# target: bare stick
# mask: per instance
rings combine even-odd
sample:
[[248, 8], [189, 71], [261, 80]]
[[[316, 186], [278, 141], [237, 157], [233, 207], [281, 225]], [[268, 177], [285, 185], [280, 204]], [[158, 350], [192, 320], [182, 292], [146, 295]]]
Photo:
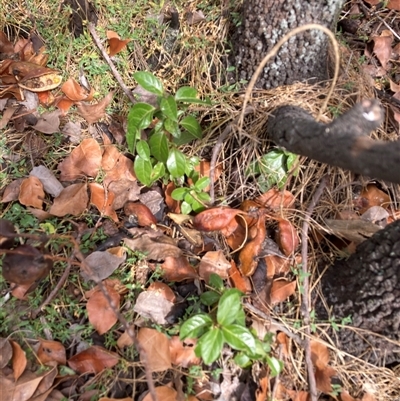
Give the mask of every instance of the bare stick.
[[124, 92], [132, 103], [136, 103], [136, 100], [133, 95], [131, 91], [125, 84], [111, 59], [110, 58], [102, 44], [100, 39], [96, 32], [94, 24], [90, 22], [88, 25], [88, 29], [92, 36], [94, 41], [101, 53], [103, 57], [109, 66], [115, 78]]
[[305, 326], [305, 330], [306, 336], [304, 340], [305, 359], [308, 376], [309, 390], [311, 397], [311, 401], [317, 401], [318, 397], [314, 372], [311, 356], [311, 350], [309, 338], [311, 334], [310, 329], [310, 320], [309, 301], [308, 297], [309, 287], [308, 256], [308, 232], [311, 216], [327, 184], [327, 176], [324, 176], [314, 194], [306, 211], [301, 233], [301, 250], [302, 262], [303, 292], [301, 308]]

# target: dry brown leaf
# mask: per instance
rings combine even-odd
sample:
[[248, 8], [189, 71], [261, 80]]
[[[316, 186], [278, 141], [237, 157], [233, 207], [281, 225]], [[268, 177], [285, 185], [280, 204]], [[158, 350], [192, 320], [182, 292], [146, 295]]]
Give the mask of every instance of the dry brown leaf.
[[22, 181], [21, 183], [19, 195], [19, 202], [24, 205], [33, 207], [38, 209], [42, 209], [43, 205], [43, 201], [45, 197], [43, 186], [40, 180], [37, 177], [31, 176]]
[[0, 396], [2, 401], [10, 400], [21, 401], [29, 401], [37, 389], [40, 383], [43, 379], [43, 375], [37, 375], [28, 370], [26, 370], [20, 377], [16, 382], [12, 380], [8, 380], [4, 377], [0, 376], [0, 383], [1, 389]]
[[[0, 130], [4, 129], [17, 109], [16, 107], [9, 106], [3, 111], [1, 120], [0, 121]], [[0, 34], [2, 33], [1, 31]]]
[[356, 399], [351, 396], [350, 395], [346, 390], [342, 390], [340, 394], [340, 400], [343, 401], [361, 401], [358, 399]]
[[65, 348], [62, 343], [56, 341], [41, 339], [39, 339], [39, 347], [37, 352], [37, 356], [41, 363], [45, 365], [52, 362], [55, 362], [60, 365], [66, 365], [66, 352]]
[[27, 365], [27, 359], [25, 353], [17, 342], [10, 340], [10, 342], [12, 349], [12, 361], [13, 375], [16, 382], [23, 373], [24, 372]]
[[214, 273], [225, 279], [229, 277], [228, 271], [231, 269], [231, 265], [226, 258], [221, 250], [217, 251], [211, 251], [206, 253], [201, 260], [199, 266], [199, 276], [207, 283], [209, 283], [210, 276]]
[[281, 191], [275, 188], [271, 188], [266, 192], [255, 199], [259, 203], [265, 207], [268, 207], [272, 209], [279, 209], [281, 208], [286, 209], [294, 207], [295, 200], [294, 196], [287, 190]]
[[165, 334], [150, 328], [140, 328], [137, 336], [137, 340], [141, 348], [140, 357], [141, 355], [141, 362], [145, 357], [146, 363], [146, 368], [153, 372], [158, 372], [166, 370], [172, 367], [169, 345], [169, 339]]
[[107, 350], [102, 347], [94, 345], [87, 349], [77, 354], [76, 354], [67, 361], [70, 368], [81, 374], [93, 373], [97, 374], [101, 372], [107, 368], [111, 368], [117, 364], [119, 360], [119, 356], [115, 353]]
[[277, 236], [276, 240], [280, 247], [280, 248], [287, 257], [293, 254], [297, 248], [299, 244], [299, 239], [296, 231], [293, 225], [288, 220], [282, 219], [278, 219], [278, 225]]
[[387, 69], [387, 65], [389, 60], [390, 60], [392, 49], [391, 50], [391, 45], [393, 40], [393, 36], [376, 36], [371, 38], [374, 42], [373, 51], [384, 69]]
[[78, 184], [73, 184], [63, 189], [58, 197], [54, 199], [53, 205], [50, 208], [49, 213], [55, 216], [62, 217], [68, 214], [75, 216], [79, 215], [85, 211], [88, 205], [89, 199], [87, 191], [87, 183], [76, 183]]
[[149, 287], [148, 286], [147, 291], [155, 291], [157, 292], [163, 297], [170, 302], [173, 303], [176, 301], [176, 296], [172, 289], [166, 284], [162, 282], [158, 281], [154, 281], [156, 282], [151, 283]]
[[154, 240], [148, 236], [144, 235], [134, 239], [127, 238], [123, 240], [126, 246], [133, 250], [142, 252], [146, 255], [146, 259], [149, 260], [163, 261], [168, 257], [179, 258], [182, 254], [181, 249], [176, 246], [173, 239], [167, 236], [161, 235], [154, 239]]
[[134, 311], [144, 318], [150, 320], [155, 323], [163, 325], [168, 323], [166, 319], [167, 315], [172, 311], [174, 304], [165, 298], [162, 293], [155, 291], [142, 291], [138, 296], [135, 303], [134, 307]]
[[237, 267], [235, 261], [231, 260], [230, 264], [232, 265], [228, 271], [229, 275], [229, 278], [234, 287], [240, 290], [242, 293], [247, 294], [251, 292], [252, 291], [252, 287], [249, 278], [245, 276], [243, 276]]
[[72, 78], [69, 78], [61, 87], [61, 91], [71, 100], [74, 102], [85, 100], [91, 100], [93, 93], [93, 89], [90, 93], [82, 86]]
[[242, 273], [246, 276], [251, 276], [254, 272], [257, 266], [258, 262], [258, 256], [262, 250], [262, 246], [266, 236], [265, 217], [264, 213], [262, 213], [258, 216], [258, 220], [256, 228], [256, 234], [254, 238], [245, 245], [239, 254], [239, 260], [240, 264], [239, 267]]
[[61, 181], [73, 181], [86, 176], [93, 177], [97, 177], [102, 160], [102, 152], [100, 146], [96, 140], [92, 138], [88, 138], [83, 140], [80, 145], [73, 149], [69, 156], [68, 156], [57, 166], [61, 173], [60, 178]]
[[148, 226], [156, 225], [157, 221], [155, 217], [148, 207], [139, 202], [127, 202], [124, 206], [124, 213], [130, 220], [133, 218], [135, 222], [136, 220], [138, 225], [143, 227]]
[[201, 362], [201, 358], [197, 357], [194, 351], [196, 344], [196, 340], [187, 339], [183, 341], [179, 340], [179, 336], [172, 336], [169, 342], [169, 346], [172, 364], [178, 366], [186, 368], [195, 365], [199, 365]]
[[118, 222], [119, 220], [117, 215], [114, 209], [113, 204], [115, 196], [113, 192], [105, 189], [101, 184], [97, 183], [90, 183], [89, 186], [91, 196], [90, 197], [90, 204], [94, 205], [98, 209], [102, 216], [106, 216], [110, 217], [113, 221]]
[[109, 30], [107, 31], [107, 35], [109, 46], [109, 56], [112, 57], [122, 51], [131, 40], [132, 39], [128, 39], [122, 40], [116, 32]]
[[280, 349], [282, 350], [282, 354], [284, 358], [288, 358], [289, 356], [289, 339], [285, 333], [281, 332], [279, 332], [276, 337], [276, 340], [279, 345], [280, 345]]
[[128, 331], [124, 331], [118, 339], [117, 342], [117, 346], [121, 349], [125, 347], [130, 346], [134, 344], [134, 338], [131, 337], [131, 335], [129, 335]]
[[170, 181], [167, 185], [164, 190], [165, 196], [165, 202], [170, 212], [175, 213], [180, 213], [180, 202], [173, 199], [171, 196], [172, 191], [176, 188], [174, 182]]
[[373, 395], [369, 393], [365, 393], [361, 401], [376, 401], [376, 399]]
[[113, 98], [114, 92], [109, 92], [105, 97], [96, 104], [88, 104], [81, 102], [77, 102], [76, 104], [78, 112], [81, 116], [85, 118], [88, 123], [91, 124], [95, 123], [105, 116], [105, 111], [106, 107], [110, 104]]
[[112, 302], [110, 306], [110, 302], [98, 286], [91, 292], [86, 306], [89, 321], [100, 335], [104, 334], [109, 331], [118, 320], [115, 310], [119, 311], [120, 295], [115, 288], [115, 280], [105, 280], [103, 284], [107, 291], [108, 295]]
[[284, 280], [275, 280], [272, 285], [270, 297], [271, 297], [271, 305], [273, 305], [277, 303], [285, 301], [286, 299], [295, 293], [296, 285], [296, 281], [288, 282], [290, 281]]
[[0, 369], [2, 369], [8, 364], [12, 357], [12, 353], [13, 353], [12, 347], [9, 341], [9, 339], [5, 338], [0, 338]]
[[164, 263], [160, 266], [164, 273], [164, 278], [169, 281], [173, 281], [180, 282], [187, 279], [194, 279], [198, 278], [198, 274], [193, 267], [189, 262], [186, 256], [180, 255], [182, 256], [174, 257], [167, 256], [164, 261]]
[[373, 206], [377, 206], [388, 207], [391, 203], [389, 195], [376, 187], [375, 185], [371, 184], [363, 189], [358, 198], [354, 201], [354, 205], [357, 210], [362, 214], [366, 212], [369, 208]]
[[56, 133], [60, 131], [59, 127], [60, 123], [60, 119], [61, 111], [59, 110], [53, 110], [55, 111], [47, 112], [43, 113], [40, 117], [37, 122], [33, 127], [36, 130], [42, 133], [47, 134], [51, 134]]
[[216, 208], [212, 208], [204, 211], [195, 216], [193, 223], [194, 228], [200, 231], [217, 231], [222, 229], [226, 227], [235, 216], [241, 213], [243, 214], [242, 210], [233, 209], [225, 207], [220, 207]]
[[19, 178], [13, 181], [5, 187], [3, 195], [1, 201], [3, 203], [14, 201], [18, 200], [18, 198], [20, 191], [21, 184], [24, 179], [25, 178]]
[[400, 0], [389, 0], [386, 6], [388, 9], [397, 10], [399, 11], [400, 9]]

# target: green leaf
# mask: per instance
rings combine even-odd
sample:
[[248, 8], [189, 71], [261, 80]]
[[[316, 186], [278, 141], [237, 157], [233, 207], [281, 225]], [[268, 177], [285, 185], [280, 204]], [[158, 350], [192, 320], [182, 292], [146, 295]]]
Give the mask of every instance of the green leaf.
[[203, 204], [196, 200], [194, 200], [194, 201], [191, 205], [193, 211], [197, 213], [201, 212], [201, 211], [205, 210], [205, 206]]
[[181, 213], [184, 214], [190, 214], [192, 211], [192, 206], [188, 203], [184, 201], [181, 204], [180, 209], [181, 207]]
[[153, 182], [161, 178], [165, 175], [166, 170], [165, 169], [165, 165], [161, 162], [157, 162], [153, 167], [151, 175], [151, 181]]
[[171, 194], [172, 199], [179, 201], [183, 200], [188, 190], [187, 188], [177, 188], [173, 190]]
[[155, 133], [150, 137], [149, 142], [151, 153], [158, 161], [165, 163], [167, 162], [169, 152], [168, 147], [168, 141], [164, 133], [160, 131]]
[[223, 346], [223, 335], [220, 329], [216, 327], [211, 329], [200, 338], [195, 349], [196, 356], [201, 356], [205, 364], [209, 365], [218, 359], [221, 353]]
[[197, 90], [194, 88], [185, 86], [178, 89], [175, 95], [175, 100], [178, 101], [186, 101], [181, 99], [197, 99]]
[[153, 114], [155, 109], [152, 105], [145, 103], [139, 102], [132, 106], [128, 114], [128, 128], [132, 126], [133, 127], [139, 130], [143, 129], [148, 128], [151, 123], [153, 119]]
[[191, 205], [195, 202], [195, 199], [192, 194], [189, 191], [185, 194], [184, 201]]
[[179, 126], [177, 122], [172, 120], [167, 117], [166, 119], [165, 117], [164, 126], [165, 130], [169, 132], [173, 137], [178, 138], [180, 137], [181, 133]]
[[195, 137], [195, 138], [200, 139], [202, 138], [202, 130], [200, 125], [196, 118], [194, 116], [188, 115], [181, 120], [180, 123], [189, 133]]
[[157, 95], [161, 96], [164, 92], [162, 82], [150, 72], [143, 71], [139, 71], [135, 73], [134, 72], [133, 76], [136, 81], [146, 90]]
[[183, 323], [180, 329], [180, 339], [183, 340], [187, 338], [197, 338], [203, 334], [206, 329], [212, 325], [212, 319], [208, 315], [204, 314], [199, 314], [190, 318]]
[[168, 117], [171, 121], [177, 122], [178, 117], [178, 113], [176, 101], [172, 95], [171, 95], [166, 98], [162, 98], [160, 104], [160, 108], [164, 115]]
[[151, 162], [143, 159], [139, 156], [136, 156], [134, 164], [134, 169], [136, 176], [141, 183], [149, 187], [152, 183], [151, 176], [152, 170], [152, 166]]
[[206, 192], [200, 192], [198, 193], [197, 194], [197, 198], [202, 201], [205, 202], [209, 202], [211, 199], [210, 195]]
[[197, 139], [197, 138], [187, 131], [181, 131], [179, 137], [174, 137], [173, 139], [173, 143], [178, 146], [181, 146], [189, 143], [192, 141]]
[[220, 294], [214, 291], [206, 291], [200, 295], [200, 301], [205, 305], [209, 306], [213, 305], [218, 302], [218, 301], [220, 298]]
[[241, 298], [243, 294], [237, 289], [229, 289], [223, 293], [221, 297], [218, 305], [217, 316], [217, 321], [220, 325], [224, 326], [232, 324], [235, 320], [237, 316], [236, 316], [243, 308], [241, 302]]
[[224, 289], [224, 284], [222, 279], [219, 275], [215, 273], [211, 273], [209, 280], [209, 285], [216, 290], [220, 292], [222, 292]]
[[174, 178], [178, 178], [184, 175], [185, 171], [186, 158], [185, 158], [184, 154], [177, 149], [176, 148], [172, 148], [169, 152], [168, 158], [166, 164], [167, 168], [170, 173]]
[[136, 151], [139, 156], [143, 159], [147, 161], [150, 161], [150, 150], [149, 146], [147, 142], [143, 140], [139, 140], [136, 145]]
[[202, 177], [196, 182], [194, 186], [196, 191], [201, 191], [205, 189], [210, 183], [210, 181], [209, 177]]
[[135, 144], [138, 138], [140, 138], [140, 131], [135, 126], [131, 125], [128, 124], [126, 138], [128, 149], [131, 153], [133, 153], [135, 148]]
[[225, 342], [227, 343], [234, 349], [242, 351], [251, 351], [255, 349], [256, 345], [255, 339], [249, 330], [245, 327], [238, 325], [233, 324], [231, 325], [224, 326], [221, 328], [224, 338]]
[[252, 361], [251, 360], [245, 353], [241, 352], [240, 352], [236, 354], [234, 358], [233, 358], [235, 362], [239, 367], [244, 368], [250, 367], [252, 365]]
[[266, 357], [267, 363], [271, 370], [271, 376], [274, 377], [278, 375], [283, 369], [283, 362], [274, 357], [273, 357], [267, 355]]

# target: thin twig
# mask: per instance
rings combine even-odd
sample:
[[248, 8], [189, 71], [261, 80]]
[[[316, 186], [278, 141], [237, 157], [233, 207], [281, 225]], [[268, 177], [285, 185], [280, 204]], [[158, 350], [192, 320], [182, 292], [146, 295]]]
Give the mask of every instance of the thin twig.
[[308, 256], [308, 232], [311, 216], [327, 184], [327, 176], [324, 176], [321, 180], [319, 185], [314, 194], [306, 211], [301, 233], [302, 276], [303, 296], [302, 298], [301, 309], [305, 326], [305, 332], [306, 336], [304, 340], [305, 359], [308, 376], [309, 390], [311, 397], [311, 401], [317, 401], [318, 398], [314, 370], [311, 357], [310, 336], [311, 335], [310, 328], [310, 320], [309, 301], [308, 297], [309, 287]]
[[133, 95], [131, 91], [125, 84], [111, 59], [110, 58], [102, 44], [100, 39], [96, 32], [94, 24], [90, 22], [88, 25], [88, 29], [91, 34], [94, 41], [96, 45], [100, 51], [103, 57], [109, 66], [113, 75], [119, 84], [123, 91], [132, 103], [136, 103], [137, 102]]

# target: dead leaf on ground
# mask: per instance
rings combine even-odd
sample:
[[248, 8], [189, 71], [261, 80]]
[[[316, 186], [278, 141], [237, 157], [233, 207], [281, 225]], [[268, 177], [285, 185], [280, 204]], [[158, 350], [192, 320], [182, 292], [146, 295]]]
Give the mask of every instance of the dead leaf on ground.
[[164, 261], [168, 257], [172, 257], [177, 258], [182, 255], [182, 251], [175, 244], [174, 240], [167, 236], [161, 235], [154, 240], [148, 236], [144, 235], [134, 239], [127, 238], [123, 240], [126, 246], [133, 250], [142, 252], [146, 255], [146, 259], [149, 260]]
[[189, 262], [186, 256], [180, 255], [182, 256], [174, 257], [167, 256], [164, 261], [164, 263], [160, 266], [164, 273], [163, 277], [169, 281], [174, 281], [179, 282], [183, 281], [187, 279], [194, 279], [198, 278], [197, 272]]
[[400, 11], [400, 0], [389, 0], [386, 6], [389, 9], [396, 10]]
[[91, 196], [90, 197], [90, 204], [94, 205], [98, 209], [102, 216], [106, 216], [110, 217], [113, 221], [118, 222], [119, 220], [113, 206], [115, 196], [113, 192], [105, 189], [101, 184], [97, 183], [90, 183], [89, 186]]
[[279, 209], [281, 208], [286, 209], [293, 208], [295, 202], [295, 198], [288, 190], [280, 191], [275, 188], [271, 188], [266, 192], [255, 199], [259, 203], [265, 207], [268, 207], [272, 209]]
[[83, 117], [84, 117], [89, 124], [95, 123], [105, 116], [105, 110], [107, 106], [111, 103], [114, 93], [115, 92], [109, 92], [105, 97], [96, 104], [88, 104], [81, 102], [76, 103], [78, 113]]
[[16, 112], [17, 108], [12, 106], [8, 106], [3, 112], [2, 117], [0, 121], [0, 130], [4, 129], [7, 125], [14, 113]]
[[153, 322], [157, 324], [167, 324], [166, 316], [170, 313], [174, 304], [170, 301], [164, 297], [162, 293], [155, 291], [142, 291], [138, 296], [135, 303], [134, 307], [134, 311], [144, 318], [149, 319]]
[[24, 372], [27, 365], [27, 359], [25, 353], [17, 342], [10, 340], [10, 342], [12, 349], [12, 361], [13, 375], [16, 382], [23, 373]]
[[98, 285], [86, 295], [88, 299], [86, 307], [89, 321], [100, 335], [107, 333], [118, 320], [115, 310], [119, 311], [120, 303], [120, 295], [115, 287], [120, 282], [117, 280], [105, 280], [103, 284], [112, 303], [112, 305]]
[[296, 281], [294, 281], [290, 282], [286, 280], [275, 280], [272, 285], [271, 292], [271, 305], [273, 305], [284, 301], [289, 297], [295, 293], [296, 285]]
[[71, 357], [67, 362], [69, 367], [80, 374], [94, 373], [97, 374], [103, 371], [104, 369], [111, 368], [117, 364], [119, 360], [119, 357], [116, 353], [109, 351], [102, 347], [94, 345], [83, 351]]
[[59, 196], [64, 188], [58, 180], [50, 169], [43, 165], [40, 165], [35, 167], [31, 170], [30, 175], [38, 178], [42, 182], [45, 192], [55, 197]]
[[71, 100], [75, 102], [86, 100], [90, 101], [93, 97], [93, 93], [88, 91], [76, 81], [72, 78], [69, 78], [61, 87], [61, 91]]
[[41, 339], [39, 339], [39, 346], [37, 352], [37, 356], [41, 363], [45, 365], [52, 362], [55, 362], [60, 365], [66, 365], [66, 352], [65, 348], [62, 343], [56, 341]]
[[58, 217], [62, 217], [68, 214], [75, 216], [77, 216], [84, 212], [88, 206], [89, 198], [87, 191], [87, 183], [77, 183], [69, 186], [63, 189], [58, 197], [54, 199], [53, 205], [50, 207], [49, 212], [53, 215]]
[[229, 278], [234, 287], [240, 290], [242, 293], [247, 294], [251, 292], [252, 291], [252, 287], [249, 278], [243, 275], [237, 267], [235, 261], [231, 260], [230, 264], [232, 265], [228, 271], [229, 275]]
[[156, 282], [151, 283], [147, 289], [147, 291], [155, 291], [159, 293], [167, 300], [173, 303], [176, 301], [176, 296], [172, 289], [166, 284], [162, 282], [158, 281], [154, 281]]
[[78, 143], [81, 141], [82, 131], [81, 125], [79, 122], [75, 122], [69, 121], [64, 126], [61, 131], [64, 136], [68, 137], [70, 142], [73, 143]]
[[[170, 387], [166, 386], [155, 387], [155, 392], [158, 399], [164, 401], [176, 401], [177, 399], [177, 391], [174, 389]], [[153, 398], [150, 392], [145, 395], [145, 396], [142, 401], [153, 401]]]
[[0, 376], [0, 383], [1, 391], [0, 395], [2, 400], [11, 400], [26, 401], [30, 400], [38, 388], [40, 383], [43, 379], [44, 374], [38, 375], [26, 370], [20, 377], [16, 382]]
[[199, 266], [199, 276], [207, 283], [209, 283], [210, 276], [214, 273], [220, 276], [221, 278], [226, 279], [230, 276], [228, 272], [231, 268], [231, 265], [226, 258], [221, 250], [217, 251], [211, 251], [206, 253], [201, 260]]
[[201, 362], [201, 358], [197, 357], [194, 351], [196, 344], [196, 340], [187, 339], [183, 341], [179, 340], [179, 336], [172, 336], [169, 341], [169, 346], [172, 364], [178, 366], [186, 368], [195, 365], [199, 365]]
[[278, 226], [276, 239], [278, 244], [279, 244], [280, 248], [287, 257], [293, 254], [297, 248], [299, 244], [299, 238], [296, 230], [292, 224], [287, 220], [279, 218], [278, 222]]
[[55, 111], [47, 112], [43, 113], [39, 118], [37, 122], [32, 128], [33, 128], [38, 131], [45, 134], [51, 134], [56, 133], [60, 131], [59, 127], [60, 123], [60, 119], [61, 111], [59, 110], [53, 110]]
[[107, 251], [95, 251], [88, 255], [85, 259], [85, 263], [89, 268], [89, 272], [85, 271], [88, 269], [82, 269], [81, 272], [82, 277], [86, 280], [93, 280], [94, 282], [98, 282], [103, 280], [109, 277], [126, 259], [126, 255], [124, 254], [120, 256], [111, 253]]
[[3, 203], [14, 201], [18, 200], [18, 198], [20, 191], [21, 183], [23, 182], [24, 178], [19, 178], [15, 180], [14, 180], [9, 184], [5, 187], [3, 195], [1, 201]]
[[389, 195], [376, 187], [375, 185], [371, 184], [364, 188], [357, 199], [355, 199], [354, 204], [355, 208], [362, 214], [366, 212], [370, 207], [375, 206], [388, 207], [391, 203]]
[[390, 59], [392, 50], [391, 46], [393, 39], [393, 35], [388, 31], [383, 31], [380, 37], [376, 36], [372, 37], [373, 43], [374, 41], [373, 51], [384, 69], [387, 69], [388, 65], [387, 64]]
[[351, 396], [350, 395], [346, 390], [342, 390], [340, 394], [340, 400], [343, 401], [361, 401], [358, 399], [356, 399]]
[[124, 206], [124, 213], [130, 220], [133, 218], [135, 222], [136, 220], [138, 225], [143, 227], [148, 226], [156, 225], [157, 221], [155, 217], [148, 207], [139, 202], [127, 202]]
[[150, 372], [159, 372], [164, 371], [172, 367], [171, 362], [171, 358], [169, 346], [169, 339], [165, 334], [150, 328], [141, 328], [136, 336], [141, 349], [140, 351], [141, 361], [146, 360], [146, 368], [150, 370]]
[[60, 178], [61, 181], [73, 181], [86, 176], [93, 177], [97, 177], [102, 160], [102, 152], [99, 143], [93, 138], [83, 139], [80, 145], [79, 145], [57, 166], [61, 173]]
[[321, 391], [328, 394], [332, 391], [331, 378], [332, 376], [336, 375], [336, 370], [329, 366], [328, 365], [330, 358], [328, 349], [325, 345], [318, 341], [310, 341], [311, 352], [311, 356], [312, 362], [315, 368], [315, 375], [317, 388]]
[[109, 46], [109, 56], [112, 57], [122, 51], [131, 40], [132, 39], [128, 39], [122, 40], [116, 32], [109, 30], [107, 31], [107, 35]]
[[240, 211], [242, 210], [227, 208], [229, 207], [220, 207], [216, 208], [212, 208], [204, 211], [196, 215], [193, 221], [193, 225], [197, 230], [202, 231], [218, 231], [226, 227], [235, 216], [244, 212]]
[[43, 201], [45, 197], [45, 195], [41, 181], [37, 177], [31, 176], [22, 181], [21, 183], [19, 195], [19, 202], [25, 206], [30, 206], [38, 209], [42, 209], [43, 205]]

